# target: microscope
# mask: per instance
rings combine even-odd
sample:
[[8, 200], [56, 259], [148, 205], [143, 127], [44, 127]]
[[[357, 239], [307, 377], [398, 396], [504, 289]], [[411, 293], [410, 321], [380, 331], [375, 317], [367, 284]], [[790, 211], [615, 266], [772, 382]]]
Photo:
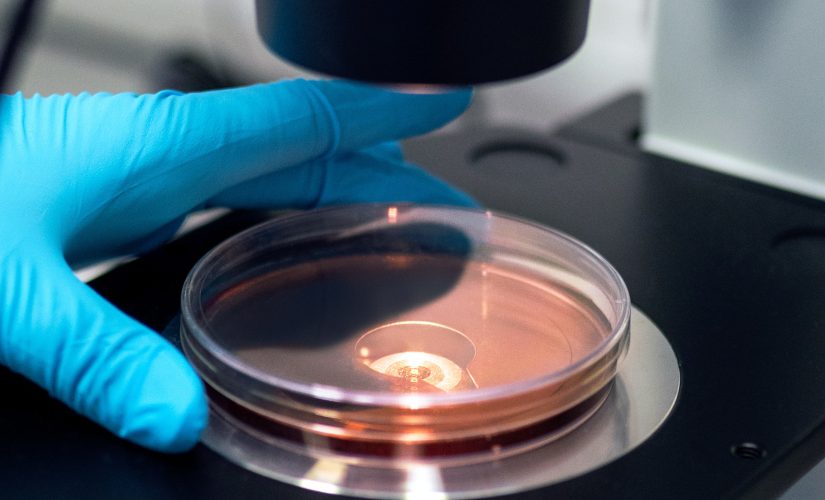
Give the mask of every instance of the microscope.
[[[546, 136], [512, 127], [484, 128], [413, 140], [406, 146], [409, 157], [478, 198], [485, 206], [529, 218], [570, 233], [604, 253], [627, 281], [633, 302], [659, 326], [675, 351], [682, 382], [672, 411], [649, 438], [614, 461], [533, 491], [537, 497], [588, 498], [605, 494], [627, 498], [762, 497], [778, 495], [825, 455], [825, 397], [815, 381], [825, 376], [825, 342], [819, 334], [825, 321], [825, 208], [825, 49], [819, 27], [825, 18], [825, 7], [817, 1], [661, 0], [652, 4], [653, 76], [645, 94], [624, 96]], [[322, 73], [389, 85], [462, 86], [523, 77], [561, 63], [581, 47], [587, 28], [588, 1], [434, 2], [258, 0], [258, 28], [264, 42], [284, 59]], [[641, 399], [626, 409], [630, 415], [646, 407]], [[654, 391], [668, 384], [664, 378], [650, 381]]]
[[[452, 130], [406, 142], [406, 157], [474, 196], [486, 207], [555, 228], [585, 243], [607, 259], [626, 282], [633, 305], [629, 350], [610, 398], [584, 425], [541, 448], [464, 468], [413, 467], [384, 491], [368, 475], [351, 475], [362, 464], [320, 460], [307, 462], [299, 446], [289, 456], [249, 455], [244, 433], [225, 427], [218, 453], [204, 445], [181, 457], [158, 455], [120, 441], [28, 387], [3, 387], [30, 408], [5, 422], [12, 429], [7, 457], [26, 463], [26, 476], [9, 479], [10, 490], [55, 497], [92, 483], [91, 499], [121, 492], [144, 498], [333, 498], [337, 495], [379, 498], [762, 498], [778, 496], [825, 456], [825, 339], [825, 63], [820, 27], [825, 19], [825, 4], [816, 0], [657, 0], [653, 17], [654, 55], [651, 88], [610, 101], [549, 134], [508, 125]], [[318, 73], [388, 86], [403, 91], [430, 92], [526, 77], [565, 62], [584, 43], [590, 0], [420, 0], [256, 0], [258, 30], [265, 45], [286, 60]], [[125, 264], [90, 283], [94, 288], [123, 310], [180, 345], [180, 289], [188, 271], [204, 253], [228, 237], [270, 215], [237, 213], [206, 225], [152, 253]], [[278, 461], [289, 461], [293, 475], [279, 474]], [[455, 384], [469, 384], [462, 373]], [[463, 337], [447, 331], [462, 346]]]

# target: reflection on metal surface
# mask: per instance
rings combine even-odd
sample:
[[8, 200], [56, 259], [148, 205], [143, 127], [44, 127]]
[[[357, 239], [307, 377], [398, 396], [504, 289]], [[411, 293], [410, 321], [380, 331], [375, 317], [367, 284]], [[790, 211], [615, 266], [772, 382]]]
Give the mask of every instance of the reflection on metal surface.
[[456, 466], [419, 463], [398, 464], [389, 462], [383, 465], [338, 462], [329, 456], [320, 457], [303, 447], [273, 442], [264, 447], [255, 435], [243, 432], [214, 411], [203, 442], [223, 455], [264, 475], [312, 490], [374, 498], [408, 498], [423, 495], [428, 497], [473, 498], [505, 494], [547, 486], [591, 471], [624, 455], [650, 437], [669, 415], [679, 392], [680, 376], [676, 357], [664, 336], [646, 316], [634, 309], [632, 316], [633, 341], [611, 392], [601, 408], [580, 427], [561, 439], [522, 453], [495, 460]]

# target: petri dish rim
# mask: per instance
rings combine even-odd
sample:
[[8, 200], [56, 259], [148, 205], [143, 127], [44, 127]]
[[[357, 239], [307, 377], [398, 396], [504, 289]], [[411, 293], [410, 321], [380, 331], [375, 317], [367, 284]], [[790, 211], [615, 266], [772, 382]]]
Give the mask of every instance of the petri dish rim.
[[[288, 214], [247, 229], [221, 243], [204, 255], [191, 270], [184, 284], [181, 299], [181, 318], [183, 327], [203, 349], [226, 367], [263, 384], [332, 403], [338, 403], [409, 408], [434, 408], [466, 403], [478, 403], [528, 393], [562, 381], [600, 359], [628, 335], [631, 308], [628, 289], [618, 272], [608, 261], [592, 248], [566, 233], [517, 217], [485, 209], [436, 205], [369, 203], [323, 208]], [[321, 384], [305, 384], [282, 378], [247, 365], [211, 338], [200, 296], [213, 265], [223, 257], [231, 248], [277, 227], [296, 223], [302, 219], [319, 217], [331, 212], [373, 211], [377, 214], [384, 213], [390, 208], [397, 208], [399, 217], [405, 211], [443, 212], [445, 217], [451, 212], [462, 212], [466, 214], [498, 219], [530, 227], [559, 240], [587, 258], [610, 277], [620, 296], [613, 301], [617, 309], [617, 320], [610, 333], [587, 355], [562, 369], [526, 380], [490, 387], [450, 393], [402, 394], [391, 392], [352, 390]], [[311, 232], [291, 239], [295, 241], [314, 236]]]

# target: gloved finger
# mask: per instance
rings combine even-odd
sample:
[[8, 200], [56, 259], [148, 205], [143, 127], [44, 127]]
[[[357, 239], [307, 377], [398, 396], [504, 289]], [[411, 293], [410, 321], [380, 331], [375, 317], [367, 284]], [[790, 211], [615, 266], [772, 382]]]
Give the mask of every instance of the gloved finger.
[[[148, 252], [162, 245], [172, 239], [186, 219], [186, 215], [182, 215], [154, 230], [149, 235], [144, 235], [139, 232], [131, 238], [112, 230], [103, 235], [98, 227], [85, 227], [76, 233], [75, 237], [66, 243], [64, 247], [64, 257], [71, 266], [77, 268], [110, 258], [126, 255], [140, 255]], [[131, 225], [127, 224], [125, 228], [117, 228], [121, 231], [128, 230]]]
[[420, 134], [442, 126], [464, 111], [470, 100], [470, 91], [425, 95], [406, 94], [359, 84], [331, 81], [312, 81], [296, 80], [243, 88], [182, 95], [165, 93], [137, 98], [139, 102], [117, 104], [130, 96], [110, 96], [111, 105], [106, 104], [116, 116], [104, 115], [121, 123], [128, 123], [128, 134], [142, 139], [141, 147], [127, 150], [135, 154], [130, 161], [132, 177], [125, 190], [140, 196], [158, 193], [174, 194], [173, 205], [183, 202], [191, 206], [231, 186], [276, 170], [342, 152], [357, 150], [376, 144]]
[[[62, 244], [71, 245], [84, 239], [79, 236], [105, 223], [110, 230], [96, 236], [100, 247], [112, 248], [134, 239], [137, 234], [145, 236], [234, 185], [284, 168], [424, 132], [439, 127], [462, 112], [470, 100], [470, 91], [428, 95], [405, 94], [352, 83], [301, 80], [195, 94], [167, 92], [151, 95], [89, 95], [34, 98], [18, 104], [26, 133], [40, 135], [35, 142], [22, 135], [16, 139], [38, 146], [28, 153], [36, 163], [65, 165], [70, 179], [83, 179], [82, 183], [69, 184], [59, 179], [45, 186], [65, 196], [64, 203], [69, 209], [61, 211], [55, 226], [63, 229]], [[47, 133], [37, 124], [57, 122], [62, 129]], [[130, 225], [113, 224], [126, 218]]]
[[468, 195], [416, 166], [389, 158], [386, 146], [353, 153], [342, 154], [328, 160], [319, 160], [276, 172], [241, 184], [223, 192], [209, 201], [210, 206], [252, 209], [283, 208], [312, 208], [318, 206], [370, 202], [410, 202], [466, 206], [477, 206], [476, 202]]
[[[314, 170], [303, 166], [295, 168], [304, 168], [304, 174], [295, 175], [290, 168], [285, 175], [273, 174], [249, 181], [227, 192], [228, 197], [216, 197], [209, 206], [228, 206], [237, 208], [269, 209], [283, 207], [299, 208], [316, 204], [324, 167], [323, 161], [318, 161]], [[71, 265], [77, 267], [93, 262], [120, 255], [139, 254], [151, 250], [171, 239], [186, 217], [181, 216], [157, 229], [148, 236], [141, 236], [137, 239], [131, 239], [118, 232], [133, 229], [132, 225], [109, 231], [105, 234], [101, 235], [97, 227], [87, 227], [80, 230], [64, 247], [64, 256]], [[398, 142], [388, 142], [366, 149], [365, 153], [379, 159], [384, 159], [388, 162], [403, 162], [403, 152]], [[430, 189], [442, 190], [446, 193], [442, 199], [429, 194], [434, 203], [438, 200], [446, 204], [465, 204], [463, 193], [456, 201], [454, 189], [444, 186], [442, 182], [438, 181]]]
[[403, 150], [399, 142], [394, 141], [384, 143], [365, 149], [368, 153], [376, 157], [385, 159], [389, 161], [397, 161], [402, 162], [405, 160]]
[[169, 452], [183, 451], [194, 445], [207, 420], [207, 409], [202, 384], [185, 359], [174, 347], [144, 326], [125, 315], [75, 278], [65, 262], [48, 250], [33, 247], [10, 254], [0, 260], [3, 272], [0, 282], [0, 362], [36, 382], [78, 412], [98, 422], [117, 435], [152, 449]]

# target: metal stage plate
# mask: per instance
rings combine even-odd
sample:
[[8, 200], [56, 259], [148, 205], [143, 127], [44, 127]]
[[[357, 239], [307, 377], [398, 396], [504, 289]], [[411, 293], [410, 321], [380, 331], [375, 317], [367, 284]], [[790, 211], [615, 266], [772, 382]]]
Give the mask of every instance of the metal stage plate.
[[274, 445], [265, 446], [262, 440], [230, 423], [217, 413], [210, 413], [210, 424], [202, 439], [210, 448], [257, 473], [304, 488], [322, 492], [372, 498], [406, 498], [412, 495], [457, 498], [477, 498], [503, 495], [550, 485], [584, 474], [625, 455], [647, 439], [665, 420], [676, 401], [680, 378], [676, 357], [662, 332], [641, 312], [634, 308], [631, 317], [631, 344], [613, 388], [605, 402], [588, 421], [563, 438], [532, 450], [502, 459], [457, 467], [420, 465], [397, 469], [349, 463], [332, 457], [315, 459], [300, 449]]

